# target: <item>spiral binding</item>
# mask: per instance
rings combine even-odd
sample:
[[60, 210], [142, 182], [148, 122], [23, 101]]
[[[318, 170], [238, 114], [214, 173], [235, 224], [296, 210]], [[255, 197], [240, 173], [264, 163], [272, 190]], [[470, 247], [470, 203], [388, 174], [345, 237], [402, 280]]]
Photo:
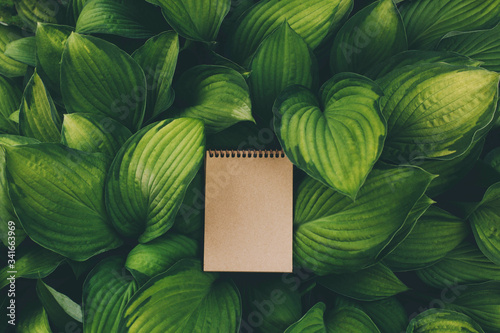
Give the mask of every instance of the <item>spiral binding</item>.
[[252, 158], [284, 158], [285, 154], [283, 150], [208, 150], [207, 152], [210, 157], [221, 158], [239, 157], [247, 158], [251, 157]]

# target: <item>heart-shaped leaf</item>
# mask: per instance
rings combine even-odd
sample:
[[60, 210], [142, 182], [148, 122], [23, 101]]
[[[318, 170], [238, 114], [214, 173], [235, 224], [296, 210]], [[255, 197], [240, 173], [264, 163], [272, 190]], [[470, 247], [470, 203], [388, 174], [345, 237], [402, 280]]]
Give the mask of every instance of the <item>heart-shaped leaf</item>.
[[115, 233], [107, 218], [104, 202], [104, 181], [108, 164], [101, 154], [90, 154], [68, 148], [59, 144], [42, 143], [33, 145], [13, 146], [3, 145], [6, 155], [6, 165], [10, 196], [17, 215], [23, 227], [31, 238], [41, 246], [74, 260], [83, 261], [94, 255], [120, 246], [122, 242]]
[[331, 51], [330, 65], [334, 72], [349, 72], [364, 73], [375, 65], [388, 58], [400, 52], [404, 51], [408, 48], [405, 31], [401, 17], [396, 6], [392, 0], [380, 0], [364, 8], [349, 19], [336, 35]]
[[466, 315], [458, 312], [441, 309], [430, 309], [416, 316], [410, 323], [406, 331], [408, 333], [431, 333], [454, 332], [485, 333], [476, 322]]
[[286, 329], [284, 333], [300, 333], [304, 332], [313, 333], [327, 333], [323, 317], [326, 307], [324, 303], [319, 302], [310, 309], [307, 312], [301, 319]]
[[120, 150], [111, 165], [106, 184], [106, 204], [113, 224], [120, 234], [129, 237], [139, 237], [139, 242], [146, 243], [164, 234], [172, 225], [186, 191], [187, 187], [194, 177], [203, 160], [204, 152], [204, 140], [203, 125], [201, 121], [194, 119], [180, 118], [175, 120], [169, 119], [152, 124], [142, 129], [131, 137]]
[[7, 77], [15, 77], [22, 76], [26, 73], [27, 65], [23, 63], [13, 59], [4, 54], [7, 45], [11, 42], [22, 38], [21, 31], [14, 27], [2, 25], [0, 25], [0, 74], [1, 74]]
[[437, 47], [438, 50], [444, 50], [456, 52], [465, 55], [482, 62], [481, 66], [489, 70], [500, 72], [500, 22], [493, 29], [470, 32], [453, 32], [448, 34], [442, 39], [440, 41]]
[[83, 327], [85, 333], [116, 332], [127, 303], [138, 288], [137, 283], [127, 272], [123, 265], [125, 260], [116, 256], [103, 259], [88, 275], [83, 285], [82, 307], [83, 317]]
[[53, 101], [43, 82], [36, 71], [35, 72], [25, 88], [21, 102], [19, 117], [19, 126], [20, 134], [25, 136], [32, 137], [43, 142], [60, 142], [61, 138], [61, 120]]
[[217, 132], [229, 127], [240, 121], [253, 121], [252, 112], [249, 90], [243, 76], [236, 71], [228, 67], [204, 65], [199, 65], [183, 73], [175, 87], [177, 92], [176, 97], [175, 111], [182, 117], [188, 117], [200, 119], [204, 121], [207, 132]]
[[299, 0], [265, 0], [258, 3], [248, 10], [237, 20], [237, 24], [231, 37], [229, 47], [231, 58], [241, 64], [245, 63], [248, 58], [254, 53], [267, 36], [280, 26], [283, 22], [287, 21], [291, 27], [307, 44], [312, 49], [318, 47], [325, 38], [348, 16], [352, 9], [353, 4], [353, 0], [310, 0], [306, 2]]
[[101, 152], [113, 158], [120, 148], [132, 134], [127, 128], [118, 122], [108, 117], [96, 114], [72, 113], [74, 114], [65, 114], [62, 127], [62, 143], [69, 147], [90, 153]]
[[363, 309], [378, 327], [382, 333], [400, 333], [404, 331], [408, 323], [408, 316], [403, 305], [398, 300], [396, 297], [390, 297], [385, 299], [376, 301], [366, 302], [358, 302], [359, 306]]
[[416, 204], [423, 195], [433, 176], [418, 168], [408, 167], [385, 167], [371, 171], [355, 202], [309, 177], [299, 186], [295, 207], [294, 259], [298, 265], [308, 268], [319, 275], [352, 272], [372, 265], [379, 259], [379, 255], [387, 246], [403, 226]]
[[304, 87], [292, 86], [283, 91], [275, 102], [275, 131], [286, 154], [293, 163], [314, 178], [354, 199], [373, 166], [381, 154], [386, 132], [385, 123], [377, 103], [382, 92], [374, 82], [357, 74], [346, 73], [336, 75], [321, 87], [321, 102], [318, 102], [314, 95]]
[[401, 5], [400, 9], [406, 29], [410, 48], [415, 49], [432, 49], [440, 39], [447, 33], [455, 30], [466, 31], [492, 27], [498, 22], [498, 18], [500, 14], [500, 2], [497, 0], [486, 0], [478, 2], [474, 0], [420, 0], [418, 1], [404, 1]]
[[22, 21], [24, 26], [30, 30], [35, 31], [37, 26], [37, 22], [48, 23], [57, 23], [57, 14], [63, 12], [61, 6], [58, 2], [51, 2], [32, 0], [20, 0], [15, 2], [17, 12]]
[[430, 207], [417, 222], [415, 226], [406, 239], [384, 258], [384, 263], [388, 265], [393, 271], [405, 271], [419, 269], [428, 266], [445, 257], [445, 255], [456, 247], [465, 239], [469, 232], [468, 225], [465, 220], [460, 219], [437, 207]]
[[494, 263], [484, 256], [477, 247], [467, 242], [465, 242], [447, 254], [443, 259], [431, 266], [417, 271], [418, 277], [426, 284], [436, 288], [445, 288], [454, 285], [472, 284], [493, 281], [500, 281], [500, 266]]
[[146, 76], [148, 93], [147, 94], [147, 102], [145, 118], [147, 120], [156, 116], [170, 107], [174, 100], [174, 92], [171, 86], [174, 73], [176, 67], [179, 50], [179, 42], [177, 34], [172, 31], [167, 31], [151, 38], [141, 47], [134, 52], [132, 56], [142, 68]]
[[143, 120], [146, 102], [146, 78], [140, 66], [126, 53], [115, 45], [98, 38], [72, 33], [68, 39], [62, 56], [61, 73], [61, 91], [64, 103], [69, 113], [79, 112], [84, 113], [95, 113], [108, 116], [120, 122], [133, 131], [140, 128]]
[[471, 223], [472, 230], [477, 243], [481, 251], [492, 261], [499, 265], [500, 265], [500, 235], [498, 225], [500, 218], [500, 183], [494, 183], [486, 192], [481, 202], [476, 207], [472, 213], [468, 218]]
[[254, 108], [254, 112], [259, 123], [268, 127], [272, 119], [273, 111], [273, 103], [280, 92], [287, 87], [294, 84], [302, 85], [308, 88], [316, 87], [317, 81], [317, 70], [316, 59], [303, 39], [289, 26], [287, 22], [284, 22], [272, 33], [262, 43], [255, 54], [250, 65], [251, 75], [248, 82], [251, 91]]
[[391, 269], [380, 263], [357, 272], [335, 275], [336, 274], [320, 277], [318, 283], [335, 292], [344, 296], [364, 301], [373, 301], [389, 297], [408, 290], [409, 288], [395, 276]]
[[[229, 280], [220, 278], [217, 273], [208, 273], [202, 272], [202, 264], [198, 261], [185, 259], [178, 262], [166, 272], [156, 276], [143, 286], [137, 292], [128, 303], [124, 315], [119, 332], [149, 333], [155, 330], [167, 333], [180, 332], [190, 332], [217, 333], [221, 332], [234, 333], [238, 332], [241, 313], [241, 302], [239, 293], [235, 285]], [[170, 315], [158, 316], [159, 307]]]
[[46, 84], [59, 94], [60, 92], [60, 71], [61, 65], [60, 61], [63, 53], [65, 44], [67, 39], [73, 30], [73, 27], [46, 23], [38, 23], [35, 37], [36, 43], [36, 68]]
[[393, 162], [406, 164], [415, 159], [424, 158], [451, 159], [461, 155], [468, 149], [472, 142], [479, 140], [493, 121], [498, 95], [499, 74], [479, 68], [436, 63], [437, 64], [406, 66], [395, 70], [377, 81], [383, 90], [385, 95], [381, 98], [381, 108], [388, 125], [388, 132], [382, 157]]
[[21, 101], [22, 93], [18, 87], [10, 80], [0, 75], [0, 133], [13, 134], [18, 134], [18, 125], [9, 118], [19, 107]]
[[125, 262], [125, 267], [130, 271], [137, 281], [142, 284], [151, 278], [166, 271], [175, 263], [181, 259], [195, 257], [198, 252], [198, 246], [197, 242], [183, 235], [171, 234], [167, 234], [162, 237], [156, 239], [146, 244], [139, 244], [130, 251]]
[[231, 6], [231, 0], [214, 0], [210, 1], [200, 0], [155, 0], [149, 1], [159, 5], [162, 9], [165, 18], [172, 28], [183, 37], [199, 41], [211, 42], [215, 40], [219, 31], [222, 21], [229, 11]]
[[380, 331], [368, 315], [358, 307], [347, 304], [338, 304], [331, 312], [327, 314], [326, 324], [328, 333], [357, 333], [361, 332], [368, 333], [380, 333]]
[[31, 36], [15, 40], [6, 45], [4, 54], [9, 57], [15, 60], [33, 67], [36, 65], [35, 54], [35, 50], [36, 46], [35, 37]]

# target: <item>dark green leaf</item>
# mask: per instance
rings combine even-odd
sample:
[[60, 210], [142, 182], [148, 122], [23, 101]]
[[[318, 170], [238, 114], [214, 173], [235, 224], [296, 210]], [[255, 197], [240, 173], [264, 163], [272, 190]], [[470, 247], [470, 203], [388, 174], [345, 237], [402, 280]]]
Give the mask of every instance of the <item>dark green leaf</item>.
[[28, 65], [34, 67], [36, 63], [35, 56], [35, 50], [36, 46], [35, 37], [26, 37], [16, 40], [15, 40], [6, 45], [4, 54], [9, 57], [15, 60]]
[[301, 333], [305, 332], [310, 333], [327, 333], [323, 317], [326, 307], [324, 303], [320, 302], [312, 307], [301, 319], [286, 329], [284, 333]]
[[7, 77], [15, 77], [22, 76], [26, 73], [27, 65], [23, 63], [13, 59], [4, 54], [7, 45], [11, 42], [22, 38], [21, 31], [13, 27], [5, 26], [0, 24], [0, 74], [1, 74]]
[[33, 31], [36, 30], [37, 24], [38, 22], [45, 23], [57, 23], [57, 14], [63, 10], [60, 3], [56, 1], [48, 1], [26, 0], [19, 0], [15, 2], [18, 15], [22, 20], [25, 26]]
[[335, 309], [330, 313], [327, 314], [326, 324], [327, 328], [327, 333], [380, 333], [380, 331], [368, 315], [364, 311], [357, 307], [342, 305], [337, 305]]
[[408, 316], [402, 304], [398, 301], [396, 297], [390, 297], [382, 300], [369, 302], [360, 302], [359, 304], [365, 313], [367, 313], [382, 333], [400, 333], [404, 331], [408, 323]]
[[468, 316], [454, 311], [439, 309], [430, 309], [420, 314], [411, 321], [406, 331], [408, 333], [438, 333], [447, 332], [480, 333], [484, 333], [481, 327]]
[[22, 93], [18, 87], [10, 80], [0, 75], [0, 133], [14, 134], [18, 134], [19, 130], [17, 124], [10, 119], [11, 115], [18, 109], [21, 101]]
[[52, 333], [48, 319], [46, 311], [38, 300], [36, 300], [20, 310], [19, 319], [17, 324], [16, 333]]

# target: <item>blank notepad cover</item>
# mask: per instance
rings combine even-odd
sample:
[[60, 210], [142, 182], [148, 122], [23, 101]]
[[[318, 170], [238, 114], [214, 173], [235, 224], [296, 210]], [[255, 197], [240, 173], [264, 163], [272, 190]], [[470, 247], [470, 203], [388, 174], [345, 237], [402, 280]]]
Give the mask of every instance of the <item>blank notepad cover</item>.
[[291, 272], [293, 265], [292, 243], [293, 231], [292, 211], [293, 205], [293, 166], [283, 152], [273, 151], [208, 151], [206, 155], [205, 174], [205, 199], [204, 271], [261, 272]]

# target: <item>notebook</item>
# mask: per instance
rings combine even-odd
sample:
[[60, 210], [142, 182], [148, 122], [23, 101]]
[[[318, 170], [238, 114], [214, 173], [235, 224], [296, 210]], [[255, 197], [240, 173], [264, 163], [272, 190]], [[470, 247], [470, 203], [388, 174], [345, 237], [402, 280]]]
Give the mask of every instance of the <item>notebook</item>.
[[205, 222], [204, 245], [204, 271], [235, 272], [291, 272], [293, 264], [292, 242], [293, 232], [292, 210], [293, 206], [293, 166], [282, 151], [228, 151], [212, 150], [206, 152], [205, 175]]

